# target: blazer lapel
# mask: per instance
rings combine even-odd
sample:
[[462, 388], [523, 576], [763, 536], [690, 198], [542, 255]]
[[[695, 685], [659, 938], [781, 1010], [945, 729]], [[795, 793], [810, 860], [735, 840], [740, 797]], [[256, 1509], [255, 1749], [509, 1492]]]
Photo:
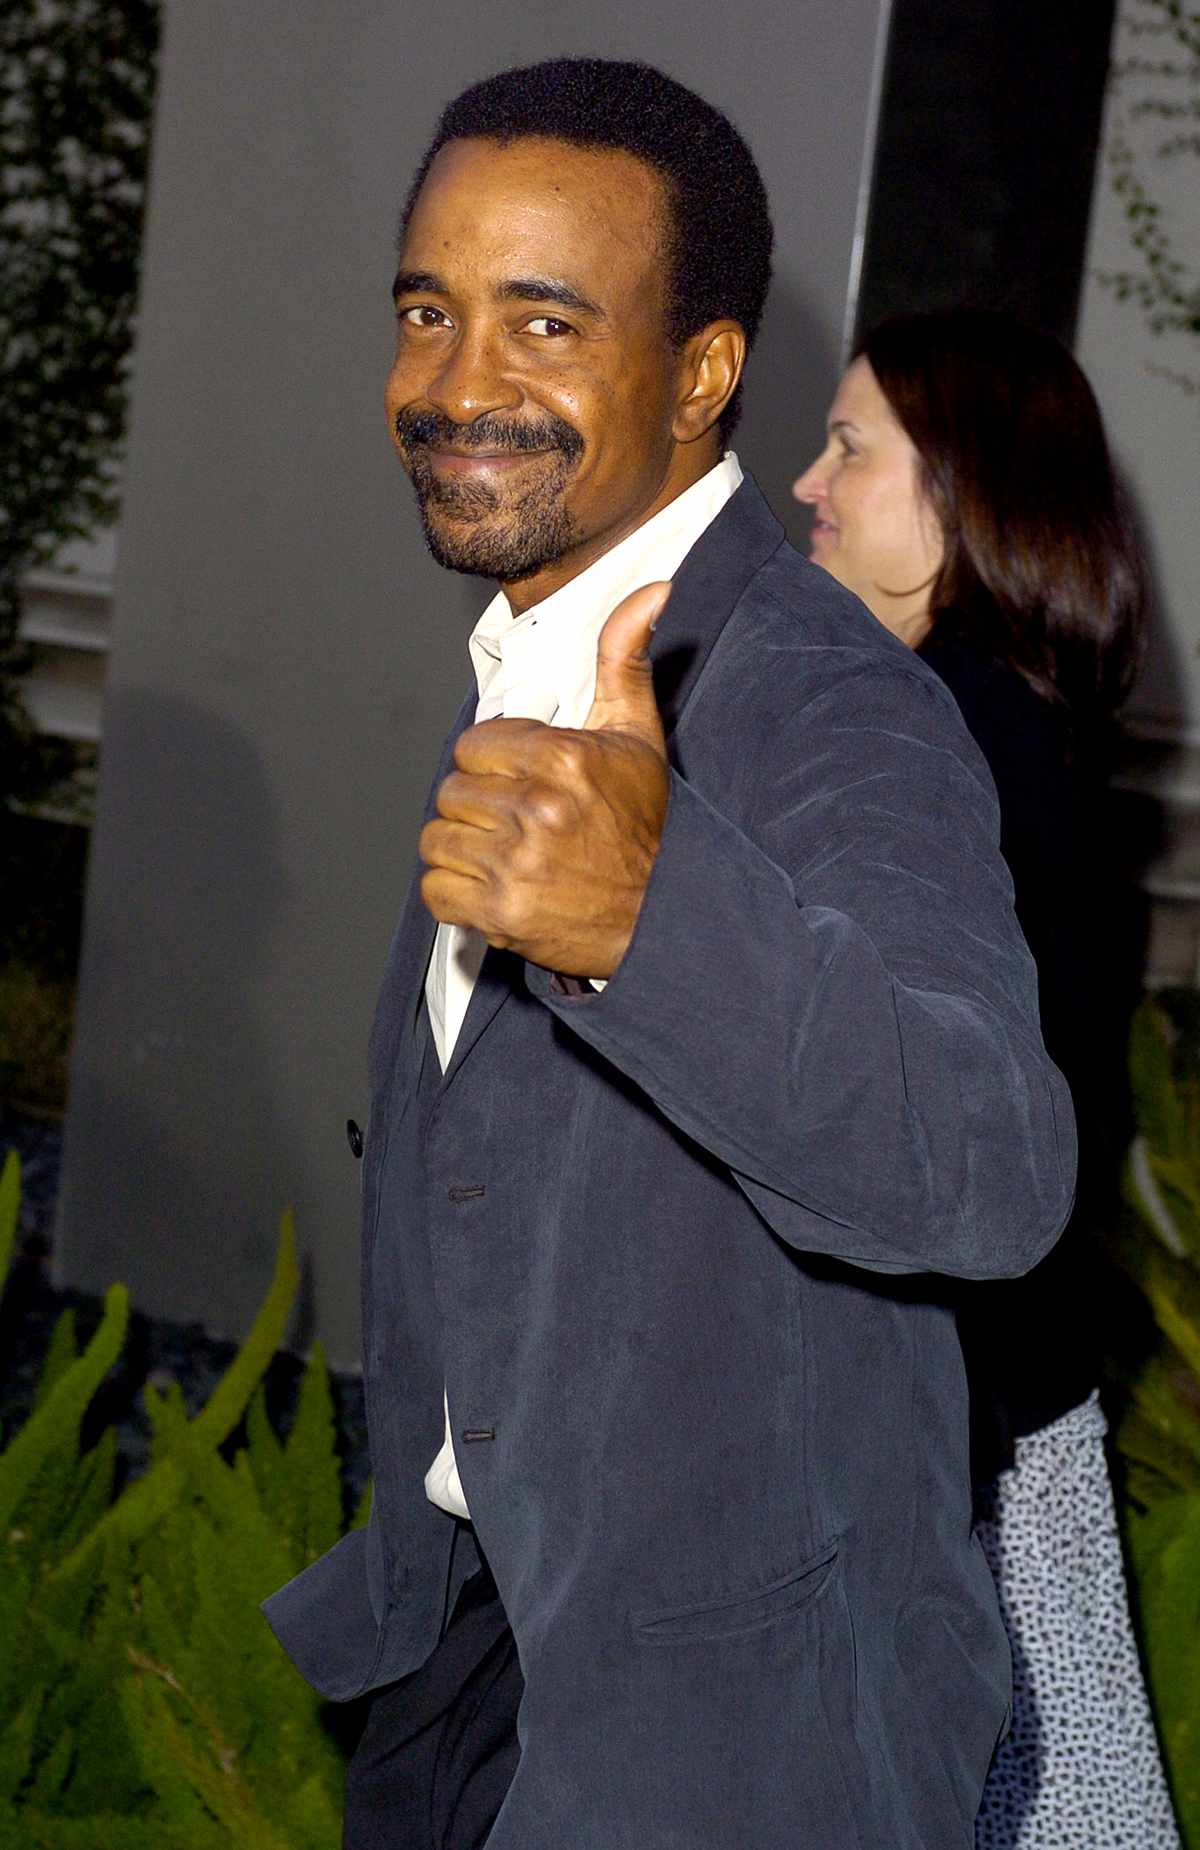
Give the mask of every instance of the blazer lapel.
[[489, 946], [473, 991], [442, 1084], [448, 1085], [498, 1011], [511, 995], [514, 988], [523, 982], [523, 960], [508, 952], [503, 952]]
[[[417, 1018], [424, 996], [424, 981], [437, 924], [421, 900], [419, 886], [423, 863], [415, 860], [402, 912], [391, 942], [372, 1031], [370, 1049], [370, 1068], [376, 1086], [395, 1069], [398, 1061], [415, 1064]], [[472, 724], [478, 696], [473, 688], [464, 700], [446, 742], [423, 810], [422, 827], [435, 815], [437, 791], [452, 767], [453, 750], [461, 733]]]
[[785, 540], [784, 531], [749, 474], [690, 551], [674, 577], [672, 593], [650, 646], [656, 695], [670, 751], [673, 733], [716, 641], [750, 579]]

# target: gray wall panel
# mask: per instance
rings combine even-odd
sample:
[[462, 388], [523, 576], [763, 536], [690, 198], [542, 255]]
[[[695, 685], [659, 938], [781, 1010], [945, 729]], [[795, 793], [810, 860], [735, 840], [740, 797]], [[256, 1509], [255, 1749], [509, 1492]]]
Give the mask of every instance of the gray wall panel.
[[411, 9], [274, 0], [169, 0], [104, 754], [57, 1250], [60, 1277], [93, 1288], [123, 1276], [144, 1308], [239, 1334], [266, 1284], [279, 1207], [294, 1201], [309, 1270], [308, 1303], [294, 1339], [320, 1332], [338, 1361], [356, 1356], [356, 1171], [342, 1133], [346, 1115], [364, 1116], [363, 1054], [377, 975], [411, 860], [416, 821], [436, 749], [466, 683], [465, 638], [488, 587], [441, 573], [426, 557], [380, 411], [391, 337], [388, 297], [397, 206], [441, 103], [466, 82], [501, 66], [567, 50], [647, 57], [694, 85], [733, 114], [761, 158], [779, 224], [778, 278], [737, 446], [787, 518], [789, 477], [813, 449], [836, 374], [880, 0], [768, 0], [748, 16], [708, 0], [616, 7], [604, 14], [544, 3]]

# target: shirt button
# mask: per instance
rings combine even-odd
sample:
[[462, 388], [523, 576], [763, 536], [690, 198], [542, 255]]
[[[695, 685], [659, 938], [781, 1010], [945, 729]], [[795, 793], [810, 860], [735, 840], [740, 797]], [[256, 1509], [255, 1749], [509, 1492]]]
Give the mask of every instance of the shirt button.
[[362, 1158], [364, 1147], [364, 1141], [362, 1132], [356, 1121], [351, 1118], [346, 1121], [346, 1132], [348, 1144], [353, 1155], [357, 1160]]

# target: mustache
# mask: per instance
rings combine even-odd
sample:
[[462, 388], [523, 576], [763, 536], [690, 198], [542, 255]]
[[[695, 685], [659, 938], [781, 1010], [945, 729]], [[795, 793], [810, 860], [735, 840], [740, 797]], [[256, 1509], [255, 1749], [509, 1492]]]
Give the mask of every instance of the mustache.
[[491, 415], [463, 425], [436, 411], [405, 408], [397, 413], [393, 424], [397, 440], [406, 451], [437, 445], [458, 449], [475, 447], [495, 452], [519, 452], [559, 450], [570, 463], [582, 456], [585, 442], [577, 430], [550, 412], [535, 420], [507, 418]]

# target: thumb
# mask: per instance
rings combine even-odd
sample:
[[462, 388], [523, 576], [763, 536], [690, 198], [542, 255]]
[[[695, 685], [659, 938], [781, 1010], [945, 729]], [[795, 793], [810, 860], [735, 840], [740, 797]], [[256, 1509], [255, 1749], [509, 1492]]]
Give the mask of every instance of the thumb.
[[651, 635], [671, 592], [670, 581], [661, 581], [638, 588], [618, 604], [607, 619], [598, 641], [595, 695], [584, 730], [618, 730], [638, 736], [665, 760], [665, 740], [656, 704], [648, 649]]

